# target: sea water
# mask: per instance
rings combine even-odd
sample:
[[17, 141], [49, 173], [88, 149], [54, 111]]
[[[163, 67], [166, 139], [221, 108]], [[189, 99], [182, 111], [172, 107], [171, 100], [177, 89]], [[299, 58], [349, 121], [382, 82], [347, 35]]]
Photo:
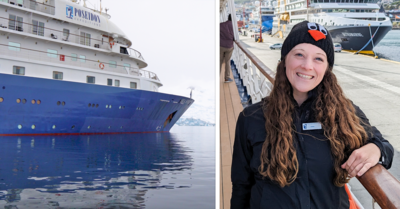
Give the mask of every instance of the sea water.
[[379, 43], [374, 49], [378, 57], [400, 62], [400, 30], [390, 30], [386, 35]]
[[126, 134], [112, 135], [49, 136], [0, 137], [0, 208], [132, 208], [215, 208], [215, 127], [174, 126], [169, 133]]

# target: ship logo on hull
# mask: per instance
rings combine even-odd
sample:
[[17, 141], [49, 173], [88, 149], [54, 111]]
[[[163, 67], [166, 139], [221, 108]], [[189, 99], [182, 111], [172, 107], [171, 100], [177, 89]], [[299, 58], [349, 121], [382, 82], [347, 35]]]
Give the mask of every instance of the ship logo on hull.
[[66, 5], [66, 17], [72, 19], [73, 19], [73, 12], [74, 8], [72, 6]]
[[365, 37], [360, 33], [347, 33], [343, 32], [342, 34], [343, 36], [352, 37]]

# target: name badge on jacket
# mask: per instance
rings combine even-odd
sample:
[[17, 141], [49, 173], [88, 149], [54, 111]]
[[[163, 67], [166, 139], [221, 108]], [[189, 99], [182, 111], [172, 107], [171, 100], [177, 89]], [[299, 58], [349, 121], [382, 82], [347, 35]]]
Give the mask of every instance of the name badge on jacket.
[[303, 130], [318, 130], [322, 129], [322, 127], [321, 123], [317, 122], [312, 122], [314, 123], [303, 123], [302, 128], [303, 126]]

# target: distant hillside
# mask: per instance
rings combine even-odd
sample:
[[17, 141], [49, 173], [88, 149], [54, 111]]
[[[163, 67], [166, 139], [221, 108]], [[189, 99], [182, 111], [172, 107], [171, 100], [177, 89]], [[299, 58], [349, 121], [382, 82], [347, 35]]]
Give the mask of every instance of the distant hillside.
[[205, 121], [199, 120], [201, 119], [187, 118], [180, 118], [176, 123], [176, 125], [183, 126], [214, 126], [216, 125]]

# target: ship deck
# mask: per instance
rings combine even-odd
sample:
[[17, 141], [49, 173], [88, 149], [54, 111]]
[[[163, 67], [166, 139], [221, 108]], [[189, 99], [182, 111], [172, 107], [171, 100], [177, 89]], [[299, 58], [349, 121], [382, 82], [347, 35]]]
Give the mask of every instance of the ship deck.
[[[369, 56], [363, 55], [355, 55], [352, 53], [342, 51], [341, 53], [335, 53], [335, 61], [334, 72], [346, 96], [362, 109], [370, 121], [371, 125], [376, 126], [382, 133], [384, 138], [388, 140], [393, 146], [395, 151], [392, 167], [389, 171], [395, 178], [400, 179], [400, 166], [399, 162], [400, 138], [400, 96], [400, 63], [393, 61], [382, 59], [375, 59]], [[240, 103], [238, 92], [234, 83], [227, 84], [220, 80], [220, 106], [221, 160], [221, 208], [225, 209], [230, 208], [230, 198], [232, 188], [230, 178], [230, 168], [235, 126], [238, 115], [243, 108]], [[280, 50], [270, 50], [269, 46], [275, 43], [282, 43], [284, 39], [274, 38], [264, 35], [264, 43], [257, 43], [249, 36], [240, 36], [240, 39], [249, 50], [269, 68], [275, 70], [277, 62], [280, 57]], [[350, 182], [351, 189], [365, 209], [372, 209], [372, 197], [355, 177]], [[376, 203], [374, 208], [380, 208]], [[223, 71], [220, 78], [223, 78]]]
[[[220, 163], [221, 167], [220, 174], [220, 209], [230, 209], [230, 199], [232, 190], [231, 177], [231, 167], [233, 148], [236, 121], [240, 113], [243, 109], [238, 91], [235, 82], [225, 83], [224, 80], [225, 71], [226, 70], [222, 70], [220, 74], [220, 140], [221, 145], [220, 156], [221, 161]], [[231, 72], [231, 79], [233, 80], [232, 73]]]

